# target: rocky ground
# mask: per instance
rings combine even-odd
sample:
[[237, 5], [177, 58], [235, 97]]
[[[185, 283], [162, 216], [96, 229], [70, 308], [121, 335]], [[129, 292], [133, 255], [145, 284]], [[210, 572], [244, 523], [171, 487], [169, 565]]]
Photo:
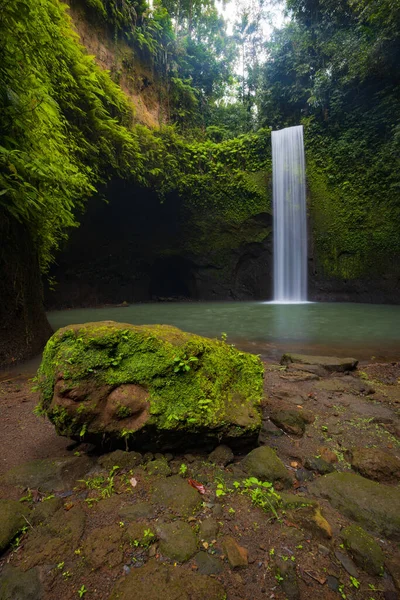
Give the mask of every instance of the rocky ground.
[[266, 364], [264, 416], [258, 447], [242, 457], [221, 446], [209, 455], [189, 448], [185, 455], [116, 452], [99, 456], [89, 446], [73, 444], [55, 435], [53, 426], [32, 414], [37, 399], [26, 376], [4, 374], [0, 379], [0, 400], [2, 453], [0, 465], [0, 600], [104, 599], [189, 600], [333, 599], [394, 600], [400, 596], [400, 363], [358, 365], [358, 370], [338, 372], [342, 364], [325, 364]]

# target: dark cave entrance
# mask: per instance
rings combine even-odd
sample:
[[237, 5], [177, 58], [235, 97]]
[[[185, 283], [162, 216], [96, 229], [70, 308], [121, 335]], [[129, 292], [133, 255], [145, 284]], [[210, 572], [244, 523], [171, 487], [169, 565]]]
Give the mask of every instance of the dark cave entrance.
[[153, 300], [165, 299], [169, 298], [178, 299], [183, 299], [194, 298], [196, 289], [193, 271], [194, 265], [188, 260], [180, 256], [160, 257], [154, 263], [151, 272], [150, 291], [150, 295]]

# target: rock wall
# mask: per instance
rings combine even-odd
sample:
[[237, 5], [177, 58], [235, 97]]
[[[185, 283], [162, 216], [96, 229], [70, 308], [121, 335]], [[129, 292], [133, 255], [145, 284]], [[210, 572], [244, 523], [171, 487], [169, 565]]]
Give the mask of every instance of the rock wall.
[[59, 256], [51, 272], [57, 283], [54, 291], [46, 290], [46, 306], [50, 309], [166, 299], [219, 300], [236, 300], [267, 299], [271, 294], [272, 275], [271, 216], [266, 212], [261, 212], [245, 220], [239, 225], [224, 221], [216, 215], [208, 214], [208, 228], [199, 226], [202, 217], [182, 199], [174, 195], [168, 196], [162, 204], [155, 193], [122, 181], [113, 181], [105, 191], [109, 202], [105, 202], [99, 197], [91, 198], [80, 227], [72, 232], [66, 246]]

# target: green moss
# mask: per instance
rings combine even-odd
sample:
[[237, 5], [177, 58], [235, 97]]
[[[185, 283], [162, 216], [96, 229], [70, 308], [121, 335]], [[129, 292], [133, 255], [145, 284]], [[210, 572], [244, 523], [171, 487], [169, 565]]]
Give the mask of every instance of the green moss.
[[[173, 327], [161, 325], [135, 326], [108, 322], [69, 327], [58, 331], [47, 344], [37, 378], [39, 388], [41, 392], [40, 409], [45, 410], [60, 432], [77, 433], [95, 412], [90, 398], [91, 410], [65, 414], [65, 410], [52, 403], [56, 379], [62, 379], [69, 384], [76, 385], [88, 380], [94, 380], [98, 388], [105, 386], [117, 387], [124, 384], [135, 384], [149, 391], [149, 425], [156, 424], [158, 429], [183, 429], [196, 431], [202, 428], [223, 429], [225, 422], [229, 422], [232, 436], [239, 436], [245, 431], [257, 431], [260, 425], [259, 405], [262, 395], [263, 366], [258, 357], [242, 352], [220, 340], [213, 340], [183, 332]], [[130, 437], [135, 431], [128, 426], [119, 434], [123, 437]], [[129, 408], [121, 406], [124, 416]], [[183, 363], [185, 368], [177, 369], [177, 364]]]

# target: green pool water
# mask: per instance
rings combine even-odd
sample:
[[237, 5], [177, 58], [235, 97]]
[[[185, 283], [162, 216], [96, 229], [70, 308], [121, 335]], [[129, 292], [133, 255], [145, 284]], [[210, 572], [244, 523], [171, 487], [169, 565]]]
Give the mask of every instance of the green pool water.
[[125, 307], [111, 307], [69, 310], [49, 312], [48, 317], [52, 327], [56, 329], [74, 323], [82, 323], [91, 321], [110, 320], [134, 324], [149, 324], [160, 323], [174, 325], [184, 330], [211, 337], [220, 337], [222, 333], [226, 333], [230, 342], [245, 350], [261, 354], [264, 358], [276, 358], [284, 351], [292, 351], [343, 356], [351, 354], [360, 359], [385, 359], [398, 360], [400, 356], [400, 306], [345, 303], [312, 303], [283, 305], [257, 302], [240, 302], [218, 303], [193, 302], [189, 303], [168, 303], [138, 304]]

